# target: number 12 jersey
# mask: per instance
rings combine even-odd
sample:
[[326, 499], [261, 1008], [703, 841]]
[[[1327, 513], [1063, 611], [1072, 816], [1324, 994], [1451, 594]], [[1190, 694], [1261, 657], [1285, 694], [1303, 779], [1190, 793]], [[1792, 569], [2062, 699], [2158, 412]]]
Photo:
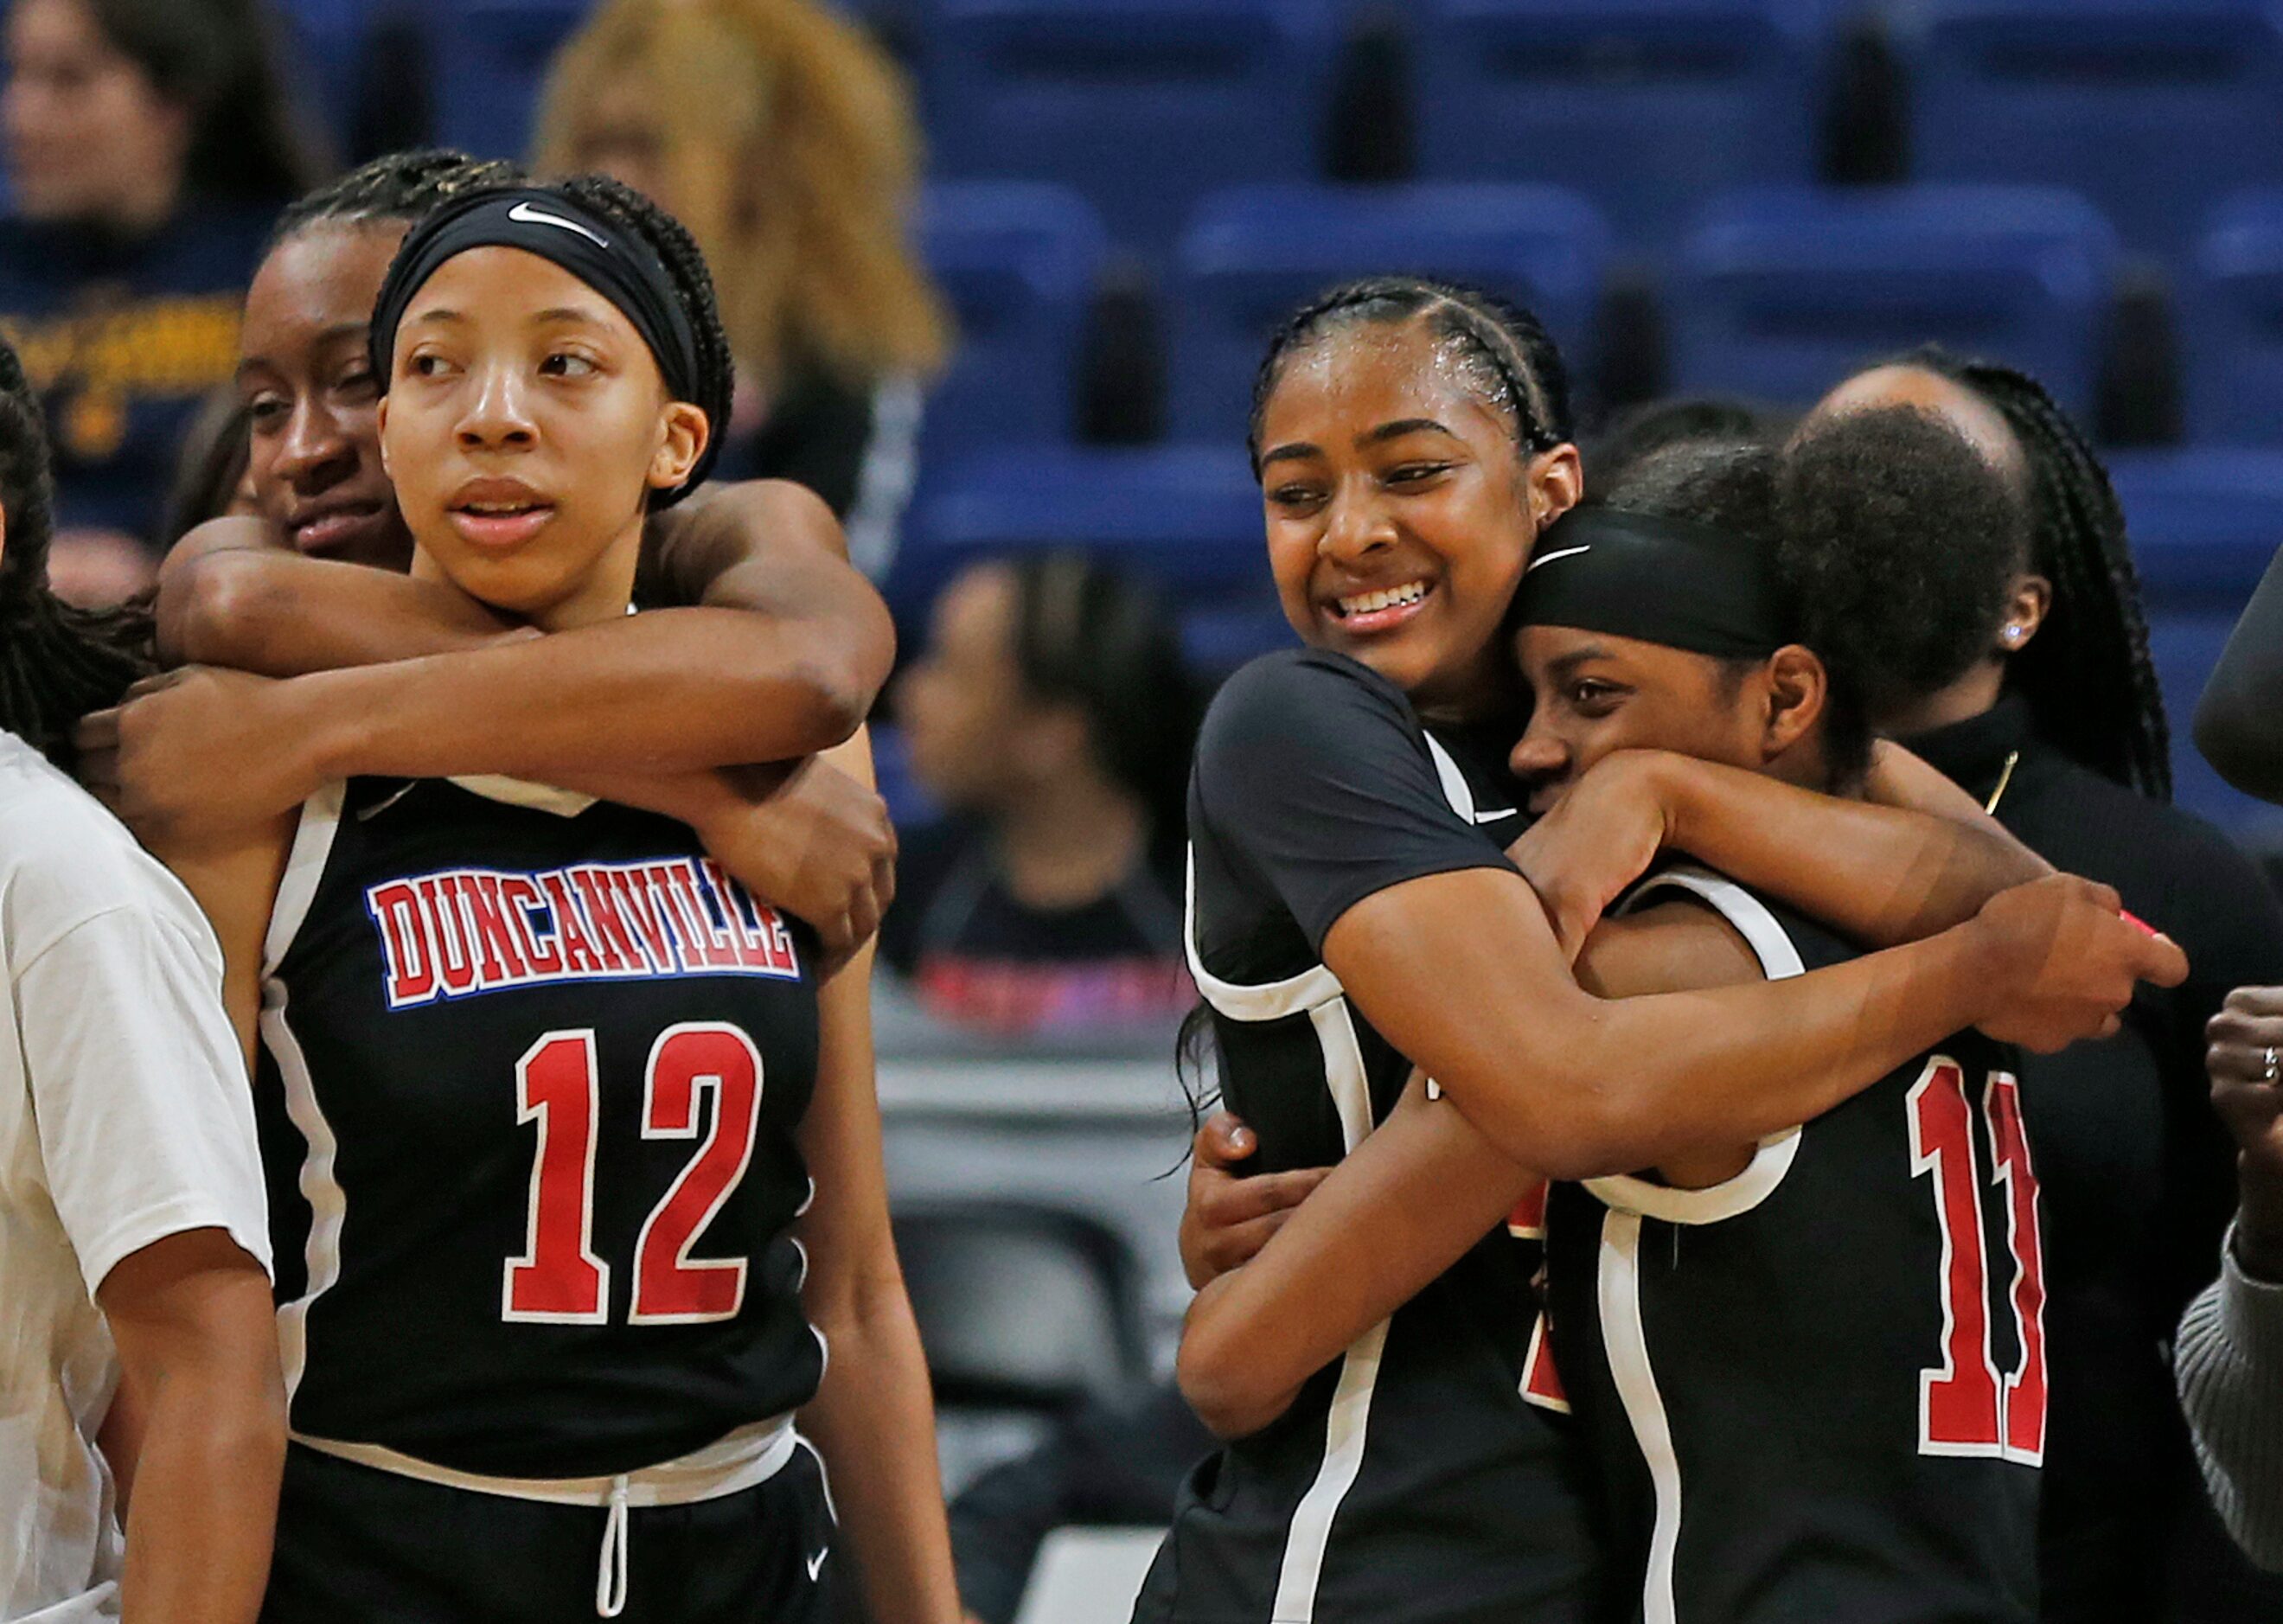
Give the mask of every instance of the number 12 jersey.
[[796, 1409], [815, 1391], [824, 1355], [799, 1301], [805, 1261], [790, 1228], [812, 1191], [793, 1136], [813, 1091], [818, 1050], [814, 944], [802, 927], [747, 895], [677, 823], [621, 807], [494, 783], [353, 781], [305, 808], [267, 946], [257, 1097], [269, 1178], [292, 1427], [307, 1437], [380, 1446], [460, 1472], [531, 1479], [605, 1476], [679, 1457], [738, 1427]]

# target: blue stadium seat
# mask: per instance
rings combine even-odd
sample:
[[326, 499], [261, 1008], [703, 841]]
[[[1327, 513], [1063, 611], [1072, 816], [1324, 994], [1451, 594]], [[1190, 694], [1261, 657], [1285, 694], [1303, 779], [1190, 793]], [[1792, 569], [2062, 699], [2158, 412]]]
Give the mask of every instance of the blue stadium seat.
[[1316, 0], [936, 0], [922, 43], [931, 141], [938, 174], [956, 176], [992, 176], [1054, 181], [1080, 189], [1103, 212], [1120, 244], [1153, 255], [1169, 244], [1198, 197], [1219, 186], [1255, 180], [1308, 178], [1316, 173], [1334, 39], [1329, 9]]
[[1629, 243], [1662, 247], [1676, 238], [1705, 193], [1740, 185], [1811, 178], [1817, 61], [1806, 29], [1812, 17], [1804, 0], [1422, 0], [1418, 9], [1420, 172], [1424, 177], [1547, 181], [1581, 190], [1602, 207]]
[[1176, 326], [1171, 417], [1173, 434], [1235, 444], [1244, 432], [1252, 379], [1268, 334], [1291, 308], [1335, 283], [1372, 272], [1420, 271], [1446, 275], [1490, 288], [1534, 309], [1578, 369], [1589, 359], [1610, 246], [1609, 230], [1593, 207], [1574, 194], [1545, 186], [1453, 183], [1360, 190], [1314, 185], [1245, 187], [1216, 195], [1204, 205], [1176, 250], [1172, 308]]
[[580, 25], [593, 0], [430, 0], [433, 33], [437, 134], [440, 143], [486, 157], [525, 158], [528, 155], [537, 101], [552, 55]]
[[309, 113], [321, 120], [338, 139], [347, 136], [355, 110], [355, 78], [369, 25], [378, 9], [368, 0], [290, 0], [279, 8], [284, 39], [289, 51], [289, 71], [307, 75], [306, 82], [291, 85], [295, 95], [303, 97]]
[[1006, 441], [1058, 440], [1067, 437], [1071, 412], [1072, 362], [1107, 246], [1102, 223], [1085, 199], [1066, 189], [1033, 183], [939, 183], [924, 192], [916, 235], [921, 255], [952, 307], [958, 328], [957, 348], [950, 371], [931, 395], [923, 428], [923, 455], [931, 462]]
[[2283, 180], [2283, 33], [2260, 0], [1918, 0], [1902, 13], [1918, 25], [1901, 30], [1913, 91], [1912, 144], [1916, 175], [1923, 179], [2030, 182], [2077, 188], [2105, 210], [2133, 248], [2170, 254], [2187, 248], [2213, 201], [2231, 190]]
[[1827, 191], [1794, 188], [1755, 190], [1718, 200], [1684, 246], [1668, 303], [1675, 386], [1806, 404], [1857, 364], [1932, 340], [2021, 366], [2038, 375], [2070, 410], [2089, 418], [2117, 248], [2113, 231], [2093, 208], [2072, 194], [2039, 189], [1958, 186]]
[[2182, 328], [2187, 432], [2192, 441], [2223, 444], [2283, 444], [2283, 189], [2242, 193], [2221, 206], [2193, 257], [2178, 302]]
[[1258, 612], [1274, 607], [1265, 555], [1260, 497], [1241, 447], [1231, 443], [1118, 449], [1040, 445], [977, 455], [931, 475], [910, 513], [885, 590], [900, 622], [910, 629], [943, 583], [969, 563], [1009, 553], [1079, 546], [1159, 580], [1176, 610], [1202, 617], [1190, 634], [1210, 664], [1227, 660], [1249, 626], [1257, 637], [1267, 625]]
[[2151, 648], [2172, 723], [2176, 797], [2180, 803], [2235, 832], [2283, 831], [2277, 811], [2230, 789], [2196, 753], [2188, 736], [2193, 710], [2247, 597], [2283, 542], [2283, 451], [2194, 449], [2119, 454], [2109, 459], [2148, 605]]

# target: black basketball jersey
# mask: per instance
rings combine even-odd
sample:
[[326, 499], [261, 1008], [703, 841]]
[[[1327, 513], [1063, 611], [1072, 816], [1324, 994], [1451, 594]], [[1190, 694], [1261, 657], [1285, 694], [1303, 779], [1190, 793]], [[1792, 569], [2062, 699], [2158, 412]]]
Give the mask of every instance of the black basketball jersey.
[[354, 781], [305, 807], [267, 944], [259, 1101], [265, 1111], [292, 1426], [308, 1437], [382, 1446], [458, 1471], [552, 1479], [614, 1473], [679, 1457], [739, 1426], [795, 1409], [815, 1391], [824, 1352], [799, 1301], [805, 1260], [789, 1229], [812, 1191], [793, 1136], [814, 1089], [818, 1043], [814, 944], [806, 929], [752, 898], [711, 861], [684, 825], [627, 808], [498, 781]]
[[[1138, 1604], [1136, 1620], [1298, 1624], [1313, 1619], [1524, 1624], [1588, 1618], [1598, 1555], [1570, 1426], [1550, 1391], [1528, 1393], [1537, 1341], [1538, 1214], [1491, 1238], [1306, 1384], [1287, 1413], [1262, 1432], [1223, 1448], [1193, 1472]], [[1400, 691], [1365, 667], [1336, 655], [1296, 651], [1258, 660], [1225, 685], [1204, 724], [1192, 788], [1191, 971], [1212, 1011], [1223, 1097], [1258, 1134], [1258, 1170], [1321, 1165], [1341, 1159], [1395, 1105], [1413, 1068], [1355, 1010], [1320, 956], [1321, 934], [1352, 901], [1415, 875], [1503, 864], [1502, 845], [1520, 832], [1520, 800], [1502, 766], [1508, 738], [1436, 737], [1422, 730]]]
[[[2038, 1201], [2010, 1050], [1971, 1032], [1960, 1034], [1829, 1113], [1762, 1144], [1746, 1170], [1717, 1187], [1685, 1191], [1637, 1177], [1555, 1187], [1549, 1213], [1549, 1314], [1560, 1370], [1603, 1479], [1614, 1543], [1611, 1582], [1631, 1589], [1631, 1617], [1655, 1624], [1772, 1624], [1809, 1620], [1882, 1624], [2030, 1620], [2037, 1615], [2036, 1531], [2046, 1407]], [[1695, 870], [1649, 881], [1639, 897], [1686, 890], [1718, 909], [1751, 945], [1772, 979], [1851, 958], [1857, 950], [1730, 881]]]

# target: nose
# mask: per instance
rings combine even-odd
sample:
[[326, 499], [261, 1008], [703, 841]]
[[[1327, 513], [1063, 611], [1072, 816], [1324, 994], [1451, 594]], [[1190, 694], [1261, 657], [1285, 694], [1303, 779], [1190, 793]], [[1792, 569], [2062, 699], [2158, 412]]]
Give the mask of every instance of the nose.
[[525, 381], [519, 369], [508, 363], [480, 367], [472, 372], [466, 407], [456, 431], [462, 447], [470, 449], [523, 449], [535, 441], [535, 428], [529, 410]]
[[358, 445], [337, 416], [314, 396], [296, 404], [275, 453], [275, 472], [298, 490], [305, 493], [327, 488], [352, 472], [357, 460]]
[[1510, 752], [1508, 765], [1513, 777], [1528, 783], [1557, 778], [1566, 774], [1571, 761], [1570, 752], [1566, 743], [1534, 722]]
[[1333, 495], [1319, 543], [1319, 555], [1343, 564], [1353, 564], [1395, 543], [1395, 527], [1388, 507], [1359, 480], [1343, 480]]

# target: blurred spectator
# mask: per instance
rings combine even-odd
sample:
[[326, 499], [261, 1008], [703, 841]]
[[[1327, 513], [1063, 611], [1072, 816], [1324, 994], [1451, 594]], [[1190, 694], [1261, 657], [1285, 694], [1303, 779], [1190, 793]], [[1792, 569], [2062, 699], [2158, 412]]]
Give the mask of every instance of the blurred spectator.
[[920, 168], [920, 139], [908, 93], [894, 66], [854, 25], [814, 0], [606, 0], [554, 62], [542, 102], [535, 166], [542, 171], [603, 170], [649, 193], [689, 225], [712, 266], [741, 384], [719, 479], [790, 477], [815, 489], [845, 521], [858, 563], [878, 574], [911, 483], [922, 386], [942, 364], [948, 343], [947, 311], [908, 246], [905, 218]]
[[0, 108], [14, 216], [0, 223], [0, 328], [21, 352], [29, 379], [45, 402], [55, 441], [58, 527], [53, 560], [59, 588], [74, 574], [76, 551], [115, 564], [156, 542], [179, 437], [209, 390], [232, 377], [239, 303], [277, 207], [319, 177], [316, 152], [290, 114], [271, 35], [257, 0], [12, 0], [4, 23], [8, 77]]
[[1083, 1030], [1173, 1019], [1193, 1001], [1181, 947], [1182, 799], [1196, 717], [1174, 627], [1151, 590], [1083, 554], [1057, 554], [972, 566], [937, 599], [927, 646], [901, 683], [897, 701], [914, 777], [955, 817], [905, 837], [898, 895], [881, 932], [882, 956], [915, 983], [923, 1003], [943, 1018], [1004, 1031]]

